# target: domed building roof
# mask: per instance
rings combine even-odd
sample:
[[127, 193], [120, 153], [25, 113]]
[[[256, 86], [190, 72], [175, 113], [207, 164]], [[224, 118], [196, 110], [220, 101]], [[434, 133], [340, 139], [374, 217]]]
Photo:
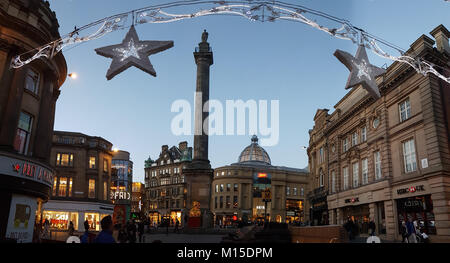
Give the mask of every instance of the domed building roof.
[[271, 165], [271, 161], [269, 156], [265, 150], [258, 144], [258, 138], [255, 134], [251, 139], [251, 144], [244, 149], [241, 153], [239, 157], [238, 163], [260, 163], [264, 164]]

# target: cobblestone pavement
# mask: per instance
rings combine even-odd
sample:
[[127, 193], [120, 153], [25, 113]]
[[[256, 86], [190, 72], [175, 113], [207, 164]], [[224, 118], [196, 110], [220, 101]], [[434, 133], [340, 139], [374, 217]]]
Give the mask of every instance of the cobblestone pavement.
[[155, 241], [160, 241], [163, 243], [219, 243], [225, 235], [215, 235], [199, 234], [195, 235], [191, 234], [181, 234], [169, 233], [169, 235], [159, 233], [155, 234], [144, 234], [145, 239], [145, 243], [151, 243]]

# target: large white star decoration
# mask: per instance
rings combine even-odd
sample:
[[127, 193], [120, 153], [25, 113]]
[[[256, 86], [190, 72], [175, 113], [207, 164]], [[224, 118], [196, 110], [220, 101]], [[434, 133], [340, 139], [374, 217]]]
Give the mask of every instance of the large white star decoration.
[[366, 89], [373, 98], [377, 99], [381, 97], [375, 78], [387, 72], [383, 69], [370, 64], [368, 58], [364, 45], [359, 45], [357, 52], [355, 57], [345, 51], [337, 50], [334, 54], [342, 64], [343, 63], [351, 72], [346, 85], [346, 89], [348, 89], [361, 84], [364, 89]]
[[131, 27], [125, 38], [121, 44], [99, 48], [95, 50], [97, 54], [106, 57], [113, 59], [106, 76], [108, 80], [110, 80], [133, 65], [134, 66], [155, 77], [156, 77], [156, 73], [148, 57], [149, 56], [161, 52], [174, 46], [173, 41], [140, 41], [134, 26]]

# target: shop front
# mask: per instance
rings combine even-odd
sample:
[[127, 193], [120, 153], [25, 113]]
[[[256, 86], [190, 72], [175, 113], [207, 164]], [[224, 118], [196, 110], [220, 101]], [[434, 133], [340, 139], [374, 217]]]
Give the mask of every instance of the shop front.
[[394, 194], [397, 210], [397, 217], [398, 233], [400, 233], [402, 222], [407, 222], [410, 218], [419, 229], [429, 235], [436, 235], [436, 221], [433, 209], [433, 202], [427, 182], [420, 182], [404, 185], [394, 188]]
[[43, 211], [42, 224], [46, 219], [50, 224], [50, 229], [56, 232], [63, 231], [67, 231], [71, 221], [74, 226], [75, 231], [84, 232], [84, 222], [87, 221], [89, 225], [89, 229], [92, 231], [101, 231], [100, 220], [106, 216], [112, 216], [114, 221], [114, 206], [110, 204], [83, 202], [65, 201], [55, 200], [51, 200], [43, 205]]
[[33, 240], [35, 224], [39, 224], [42, 214], [42, 204], [48, 200], [54, 174], [52, 169], [41, 163], [31, 160], [24, 156], [19, 156], [5, 152], [0, 152], [0, 210], [2, 211], [0, 217], [0, 240], [8, 239], [12, 239], [19, 243], [31, 243]]
[[311, 206], [310, 217], [311, 224], [316, 226], [319, 225], [328, 225], [329, 223], [328, 217], [328, 213], [327, 196], [322, 196], [324, 197], [320, 197], [311, 199]]
[[[286, 201], [286, 214], [285, 219], [286, 223], [290, 224], [304, 222], [304, 203], [302, 200], [288, 199]], [[281, 216], [277, 216], [277, 217], [276, 221], [279, 222], [279, 219], [281, 223]]]
[[[346, 220], [351, 219], [354, 223], [355, 227], [354, 232], [355, 235], [364, 234], [368, 234], [369, 232], [368, 226], [370, 221], [370, 209], [369, 204], [365, 204], [361, 205], [342, 207], [343, 216]], [[349, 202], [358, 202], [356, 197], [356, 200], [351, 198]]]
[[171, 225], [175, 226], [177, 221], [178, 221], [179, 225], [180, 227], [183, 221], [182, 220], [182, 211], [180, 210], [172, 210], [170, 213], [170, 217]]
[[149, 211], [148, 214], [148, 218], [150, 222], [150, 225], [158, 225], [161, 221], [161, 216], [159, 212], [157, 211]]

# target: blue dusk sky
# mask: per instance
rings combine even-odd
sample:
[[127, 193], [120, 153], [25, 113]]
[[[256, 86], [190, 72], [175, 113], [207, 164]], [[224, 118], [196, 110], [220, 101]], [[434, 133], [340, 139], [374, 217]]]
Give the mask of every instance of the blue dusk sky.
[[[210, 98], [224, 102], [228, 100], [280, 100], [280, 128], [279, 143], [275, 146], [265, 147], [274, 165], [303, 168], [309, 163], [306, 153], [302, 146], [308, 146], [309, 138], [308, 130], [313, 127], [313, 118], [318, 108], [328, 108], [332, 113], [334, 105], [348, 92], [344, 89], [349, 73], [348, 69], [332, 55], [338, 48], [354, 54], [358, 48], [349, 41], [334, 38], [327, 34], [304, 24], [286, 21], [270, 22], [252, 22], [241, 17], [225, 16], [209, 16], [169, 23], [140, 25], [135, 28], [141, 40], [174, 40], [174, 47], [149, 57], [158, 75], [157, 79], [136, 68], [131, 68], [107, 82], [105, 75], [112, 60], [95, 54], [95, 48], [121, 43], [127, 32], [121, 29], [102, 38], [85, 43], [74, 48], [69, 47], [63, 52], [67, 61], [68, 71], [77, 73], [78, 79], [67, 79], [62, 87], [56, 110], [55, 130], [74, 131], [105, 138], [118, 148], [130, 152], [134, 166], [134, 181], [144, 181], [144, 162], [150, 155], [152, 159], [158, 158], [162, 144], [172, 146], [186, 140], [192, 146], [194, 136], [174, 136], [171, 131], [171, 121], [178, 114], [170, 112], [172, 103], [180, 99], [189, 100], [193, 106], [196, 78], [196, 66], [193, 55], [194, 49], [200, 41], [204, 28], [209, 32], [209, 41], [214, 53], [214, 64], [211, 68]], [[450, 28], [450, 3], [443, 0], [344, 0], [337, 1], [307, 0], [298, 1], [286, 0], [348, 20], [354, 25], [401, 47], [405, 50], [422, 34], [427, 34], [440, 24]], [[75, 26], [80, 27], [102, 18], [151, 5], [166, 3], [170, 1], [129, 0], [50, 0], [51, 7], [58, 16], [61, 35], [71, 32]], [[209, 156], [213, 168], [236, 162], [240, 153], [250, 142], [251, 133], [244, 136], [211, 136], [209, 142]], [[380, 67], [393, 62], [380, 58], [368, 51], [370, 62]], [[190, 13], [193, 9], [177, 9], [178, 13]]]

